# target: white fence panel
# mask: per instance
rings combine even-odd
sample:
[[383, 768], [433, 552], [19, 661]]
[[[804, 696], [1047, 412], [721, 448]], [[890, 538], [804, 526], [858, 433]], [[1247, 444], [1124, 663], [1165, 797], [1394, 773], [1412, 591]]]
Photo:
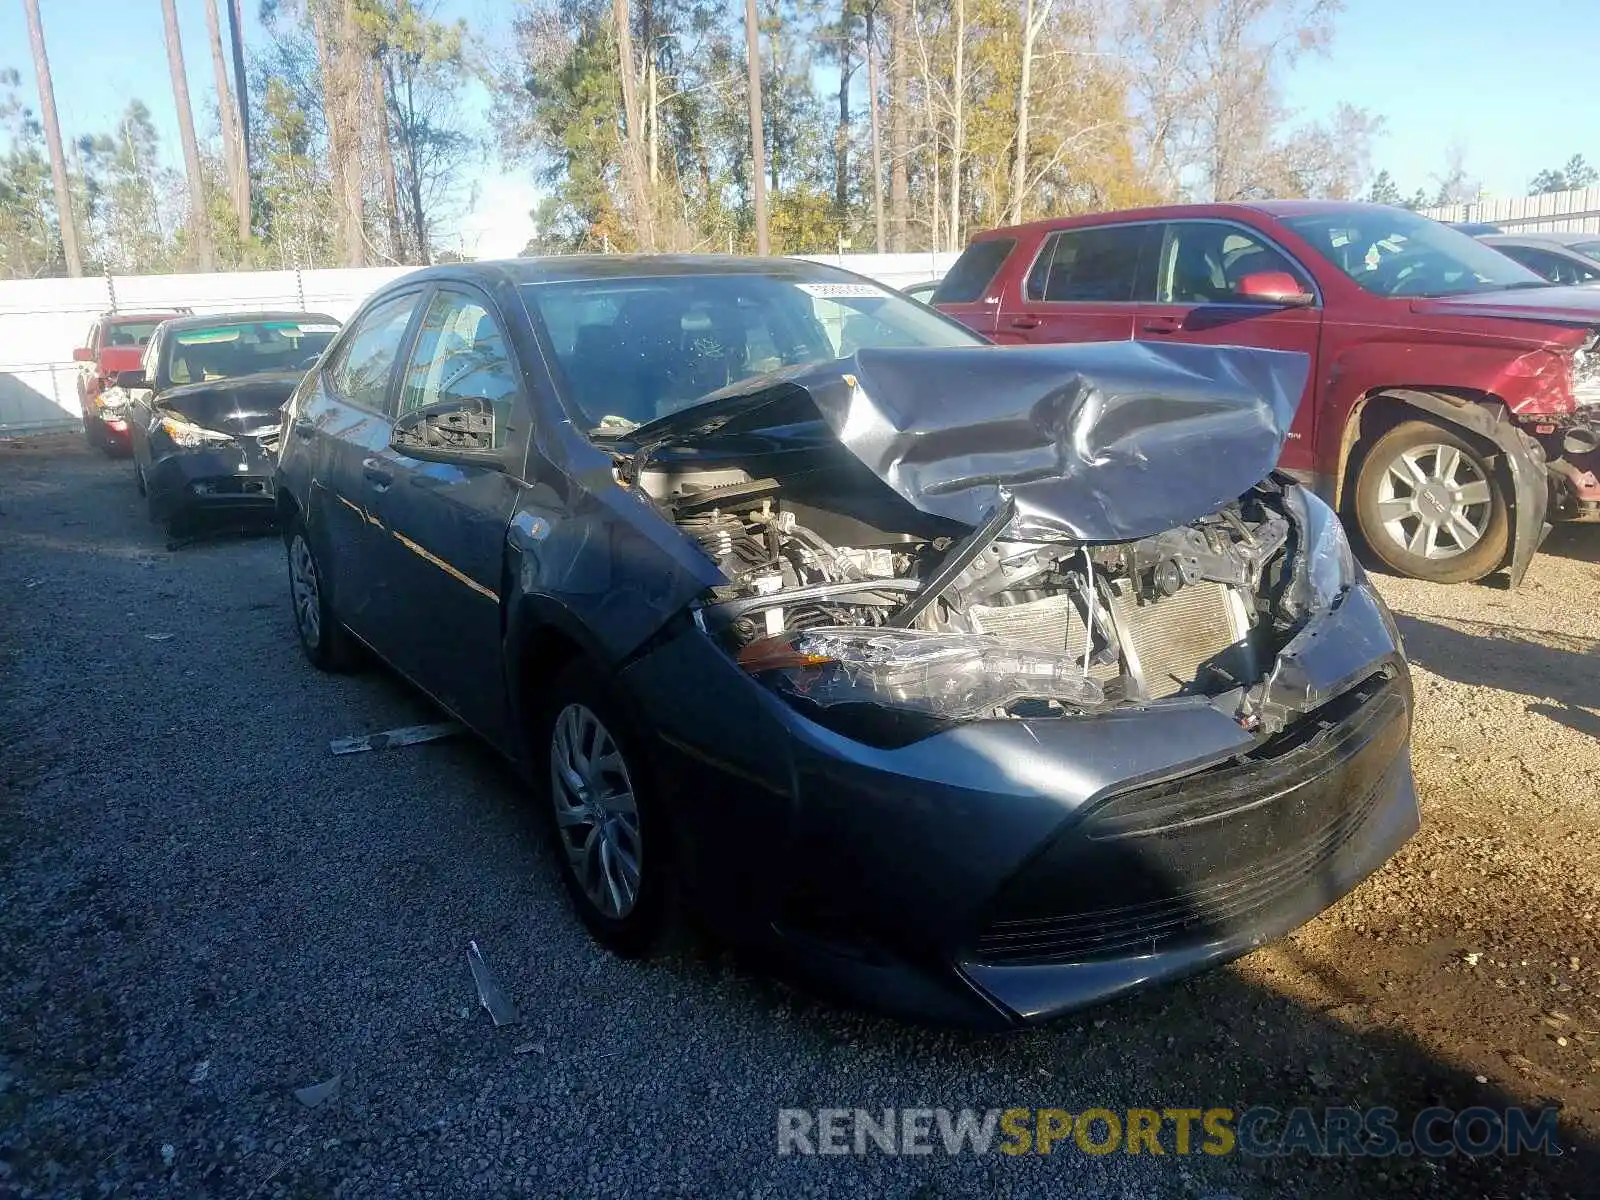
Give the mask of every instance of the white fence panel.
[[[331, 269], [0, 281], [0, 434], [72, 426], [79, 418], [73, 349], [82, 344], [95, 318], [113, 307], [125, 312], [183, 306], [202, 312], [278, 309], [320, 312], [345, 321], [374, 290], [413, 269], [412, 267]], [[815, 255], [809, 260], [848, 268], [894, 288], [941, 277], [958, 255], [939, 253]]]
[[1600, 188], [1587, 188], [1532, 196], [1491, 199], [1464, 204], [1434, 207], [1421, 210], [1424, 215], [1446, 222], [1485, 222], [1495, 224], [1507, 232], [1548, 232], [1555, 231], [1600, 233]]

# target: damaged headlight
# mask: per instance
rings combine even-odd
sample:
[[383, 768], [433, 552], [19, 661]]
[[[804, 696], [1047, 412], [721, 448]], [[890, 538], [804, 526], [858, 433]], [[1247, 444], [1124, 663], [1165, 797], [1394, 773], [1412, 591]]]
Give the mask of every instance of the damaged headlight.
[[160, 428], [173, 443], [182, 448], [220, 447], [232, 444], [234, 440], [233, 435], [208, 429], [178, 418], [168, 416], [161, 419], [159, 423]]
[[794, 700], [828, 710], [850, 705], [866, 705], [912, 713], [941, 722], [990, 716], [1022, 700], [1051, 701], [1069, 708], [1091, 708], [1106, 702], [1101, 684], [1083, 673], [1082, 659], [1065, 653], [1016, 647], [985, 636], [884, 628], [814, 627], [752, 642], [739, 654], [740, 665], [768, 686]]
[[1295, 565], [1295, 595], [1304, 614], [1327, 612], [1335, 607], [1347, 589], [1360, 581], [1362, 576], [1338, 516], [1326, 503], [1303, 487], [1295, 486], [1284, 490], [1284, 505], [1299, 533], [1299, 561]]

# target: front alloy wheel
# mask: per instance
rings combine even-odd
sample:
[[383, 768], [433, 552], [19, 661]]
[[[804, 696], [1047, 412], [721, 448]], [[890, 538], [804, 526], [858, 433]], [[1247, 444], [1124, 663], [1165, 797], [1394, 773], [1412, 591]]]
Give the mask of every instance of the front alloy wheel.
[[643, 850], [637, 805], [628, 768], [612, 734], [595, 714], [581, 703], [565, 705], [554, 721], [550, 751], [551, 793], [555, 822], [563, 853], [583, 892], [600, 913], [612, 920], [627, 918], [638, 902]]
[[658, 802], [653, 767], [625, 707], [593, 664], [576, 660], [543, 689], [549, 699], [533, 741], [547, 756], [548, 812], [559, 869], [574, 908], [595, 940], [624, 957], [642, 957], [656, 950], [675, 931], [677, 912], [675, 861], [666, 813]]
[[1493, 465], [1477, 446], [1448, 428], [1427, 422], [1408, 422], [1395, 427], [1373, 446], [1358, 475], [1356, 501], [1362, 534], [1373, 552], [1388, 566], [1402, 574], [1444, 584], [1477, 579], [1501, 566], [1509, 544], [1509, 522], [1504, 491]]

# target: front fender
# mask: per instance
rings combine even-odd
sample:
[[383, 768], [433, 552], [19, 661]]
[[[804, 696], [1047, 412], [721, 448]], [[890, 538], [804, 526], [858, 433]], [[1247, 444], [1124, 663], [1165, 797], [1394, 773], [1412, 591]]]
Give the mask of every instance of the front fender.
[[1470, 431], [1495, 445], [1504, 456], [1513, 489], [1511, 543], [1508, 563], [1512, 587], [1520, 586], [1533, 557], [1552, 527], [1546, 520], [1549, 492], [1544, 456], [1539, 444], [1526, 436], [1501, 406], [1457, 401], [1432, 393], [1397, 388], [1385, 394]]

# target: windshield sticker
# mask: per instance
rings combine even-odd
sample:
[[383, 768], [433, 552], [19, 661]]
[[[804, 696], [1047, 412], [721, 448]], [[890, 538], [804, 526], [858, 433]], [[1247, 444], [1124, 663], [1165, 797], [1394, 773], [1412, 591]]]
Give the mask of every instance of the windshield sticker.
[[844, 298], [881, 298], [887, 294], [884, 288], [866, 283], [801, 283], [796, 285], [800, 291], [814, 297], [835, 299]]
[[338, 333], [339, 324], [331, 323], [299, 323], [298, 328], [301, 335], [326, 334]]

